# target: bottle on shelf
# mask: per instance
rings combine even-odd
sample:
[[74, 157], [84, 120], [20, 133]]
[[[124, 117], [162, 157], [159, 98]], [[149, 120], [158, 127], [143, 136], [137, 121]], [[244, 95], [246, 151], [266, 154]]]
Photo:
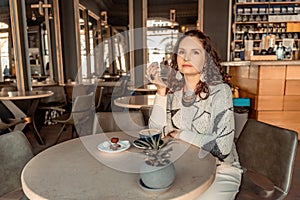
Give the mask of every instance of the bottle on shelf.
[[285, 48], [284, 54], [284, 58], [288, 60], [291, 60], [292, 58], [292, 48], [289, 46]]
[[283, 60], [284, 56], [284, 49], [282, 45], [282, 42], [280, 42], [278, 48], [277, 46], [276, 52], [277, 60]]
[[266, 40], [267, 34], [263, 33], [265, 34], [262, 34], [262, 39], [260, 45], [260, 49], [259, 50], [261, 53], [265, 51], [266, 51]]
[[298, 60], [299, 58], [299, 48], [297, 42], [294, 42], [293, 46], [292, 57], [293, 60]]
[[245, 60], [245, 48], [246, 42], [248, 39], [248, 32], [246, 31], [243, 33], [242, 42], [240, 54], [240, 58], [241, 60]]

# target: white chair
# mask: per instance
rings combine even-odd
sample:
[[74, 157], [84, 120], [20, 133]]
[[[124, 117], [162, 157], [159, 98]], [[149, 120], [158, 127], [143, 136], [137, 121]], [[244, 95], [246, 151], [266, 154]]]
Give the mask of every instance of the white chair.
[[100, 111], [102, 98], [104, 87], [97, 87], [95, 94], [95, 108], [96, 112], [99, 111]]
[[46, 111], [45, 114], [45, 120], [44, 124], [50, 125], [52, 123], [51, 120], [53, 118], [57, 117], [61, 115], [66, 111], [67, 101], [66, 95], [65, 91], [64, 86], [53, 86], [51, 87], [43, 87], [42, 90], [51, 91], [53, 92], [53, 95], [46, 98], [42, 98], [40, 101], [38, 109]]
[[92, 134], [93, 128], [93, 122], [95, 114], [95, 105], [94, 101], [95, 99], [93, 91], [92, 93], [91, 93], [87, 95], [76, 96], [74, 101], [72, 105], [72, 108], [71, 113], [63, 115], [53, 119], [51, 120], [54, 122], [62, 124], [62, 127], [59, 132], [57, 137], [56, 142], [57, 143], [61, 136], [64, 129], [65, 129], [66, 125], [71, 125], [72, 127], [72, 137], [74, 132], [76, 132], [77, 136], [80, 136]]

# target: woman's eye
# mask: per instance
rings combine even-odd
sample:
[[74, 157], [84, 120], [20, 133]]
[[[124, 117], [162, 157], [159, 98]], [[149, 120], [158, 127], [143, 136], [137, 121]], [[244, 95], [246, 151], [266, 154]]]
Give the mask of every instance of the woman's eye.
[[179, 50], [178, 53], [179, 55], [183, 55], [185, 52], [183, 50]]
[[200, 51], [196, 50], [194, 50], [194, 55], [200, 55]]

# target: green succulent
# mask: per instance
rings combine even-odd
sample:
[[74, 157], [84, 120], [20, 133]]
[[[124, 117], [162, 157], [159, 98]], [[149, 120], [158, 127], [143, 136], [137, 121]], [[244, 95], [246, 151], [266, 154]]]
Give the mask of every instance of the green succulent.
[[155, 166], [163, 166], [168, 165], [171, 161], [169, 160], [170, 156], [170, 152], [173, 150], [172, 147], [167, 148], [173, 141], [174, 143], [174, 139], [170, 139], [162, 144], [161, 143], [161, 133], [158, 138], [159, 139], [155, 139], [152, 135], [150, 131], [149, 132], [149, 136], [151, 140], [151, 142], [147, 142], [150, 144], [150, 148], [146, 149], [143, 151], [147, 157], [145, 162], [150, 165]]

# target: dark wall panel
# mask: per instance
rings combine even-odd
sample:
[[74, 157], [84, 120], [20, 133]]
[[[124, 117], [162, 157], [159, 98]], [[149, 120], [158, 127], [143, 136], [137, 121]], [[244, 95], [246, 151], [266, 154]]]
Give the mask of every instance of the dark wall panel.
[[210, 36], [221, 57], [222, 61], [226, 61], [227, 57], [227, 53], [228, 25], [228, 18], [229, 4], [229, 0], [204, 0], [204, 17], [203, 30], [206, 34]]
[[142, 1], [134, 1], [134, 6], [133, 4], [134, 9], [133, 14], [134, 12], [134, 28], [137, 29], [134, 33], [134, 62], [135, 72], [134, 77], [135, 75], [134, 81], [135, 79], [135, 85], [139, 85], [137, 86], [143, 85], [144, 80], [144, 76], [140, 76], [146, 73], [144, 71], [140, 66], [144, 65], [143, 61], [144, 53], [142, 43], [143, 45], [143, 33], [142, 29], [143, 25], [143, 6]]
[[74, 81], [77, 75], [77, 65], [78, 65], [76, 57], [76, 49], [75, 30], [76, 30], [74, 18], [74, 9], [73, 11], [74, 6], [73, 1], [60, 1], [60, 6], [63, 11], [62, 13], [61, 11], [61, 20], [62, 42], [62, 49], [64, 69], [65, 81], [68, 79], [73, 79]]

